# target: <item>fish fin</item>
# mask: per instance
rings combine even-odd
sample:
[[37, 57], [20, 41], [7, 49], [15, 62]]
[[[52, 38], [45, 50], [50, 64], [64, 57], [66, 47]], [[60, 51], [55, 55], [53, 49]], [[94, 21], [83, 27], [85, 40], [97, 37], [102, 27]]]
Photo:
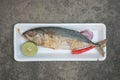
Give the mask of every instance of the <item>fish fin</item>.
[[103, 49], [106, 45], [106, 39], [97, 43], [96, 44], [95, 46], [97, 50], [101, 53], [101, 54], [103, 57], [105, 53]]
[[98, 44], [102, 46], [100, 47], [104, 48], [106, 45], [106, 40], [107, 39], [103, 40], [97, 43]]

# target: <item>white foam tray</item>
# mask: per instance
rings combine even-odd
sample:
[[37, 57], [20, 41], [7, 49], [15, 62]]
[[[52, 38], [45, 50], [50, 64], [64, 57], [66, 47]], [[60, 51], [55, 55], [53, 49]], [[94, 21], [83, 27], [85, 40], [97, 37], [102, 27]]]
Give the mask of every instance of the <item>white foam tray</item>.
[[[19, 28], [21, 34], [29, 29], [33, 28], [42, 27], [50, 26], [61, 27], [75, 30], [80, 31], [87, 29], [91, 30], [92, 32], [93, 30], [94, 36], [92, 40], [94, 42], [98, 42], [102, 40], [106, 39], [106, 26], [104, 24], [100, 23], [17, 23], [19, 24], [15, 24], [14, 29], [14, 59], [17, 61], [23, 61], [21, 62], [30, 61], [101, 61], [105, 60], [106, 56], [106, 52], [104, 57], [102, 56], [101, 55], [95, 48], [86, 52], [82, 54], [73, 55], [70, 50], [54, 50], [46, 48], [39, 46], [38, 47], [38, 51], [37, 55], [36, 55], [33, 57], [28, 57], [23, 55], [21, 51], [21, 45], [25, 42], [27, 41], [18, 33], [17, 29]], [[104, 49], [105, 53], [106, 51], [106, 46]]]

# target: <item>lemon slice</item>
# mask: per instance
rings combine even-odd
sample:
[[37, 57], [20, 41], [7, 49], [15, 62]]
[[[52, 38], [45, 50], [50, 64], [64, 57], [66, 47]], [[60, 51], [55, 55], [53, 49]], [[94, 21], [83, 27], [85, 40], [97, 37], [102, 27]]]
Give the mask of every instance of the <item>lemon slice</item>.
[[32, 56], [36, 55], [36, 54], [38, 50], [37, 45], [31, 42], [27, 42], [23, 44], [22, 47], [22, 51], [25, 56]]

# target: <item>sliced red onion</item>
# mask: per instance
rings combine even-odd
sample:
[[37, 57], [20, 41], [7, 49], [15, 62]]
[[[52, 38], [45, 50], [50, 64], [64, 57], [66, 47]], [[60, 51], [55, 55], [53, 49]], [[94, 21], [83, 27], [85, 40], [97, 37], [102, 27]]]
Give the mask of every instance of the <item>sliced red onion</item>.
[[93, 32], [89, 30], [82, 30], [84, 31], [79, 32], [90, 40], [94, 39], [93, 38]]

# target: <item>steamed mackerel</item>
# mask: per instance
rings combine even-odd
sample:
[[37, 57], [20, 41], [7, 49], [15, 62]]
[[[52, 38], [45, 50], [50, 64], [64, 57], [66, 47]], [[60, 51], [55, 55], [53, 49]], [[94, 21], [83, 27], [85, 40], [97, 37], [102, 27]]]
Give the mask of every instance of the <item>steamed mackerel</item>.
[[[104, 56], [104, 52], [102, 48], [103, 48], [99, 42], [97, 43], [95, 43], [91, 41], [83, 35], [81, 34], [77, 31], [69, 29], [57, 27], [41, 27], [39, 28], [31, 29], [23, 33], [23, 36], [29, 41], [31, 41], [35, 43], [39, 46], [42, 46], [47, 48], [58, 49], [67, 49], [74, 50], [83, 48], [88, 47], [94, 45], [98, 51], [103, 55], [101, 56]], [[103, 41], [105, 45], [106, 41], [106, 40]]]

